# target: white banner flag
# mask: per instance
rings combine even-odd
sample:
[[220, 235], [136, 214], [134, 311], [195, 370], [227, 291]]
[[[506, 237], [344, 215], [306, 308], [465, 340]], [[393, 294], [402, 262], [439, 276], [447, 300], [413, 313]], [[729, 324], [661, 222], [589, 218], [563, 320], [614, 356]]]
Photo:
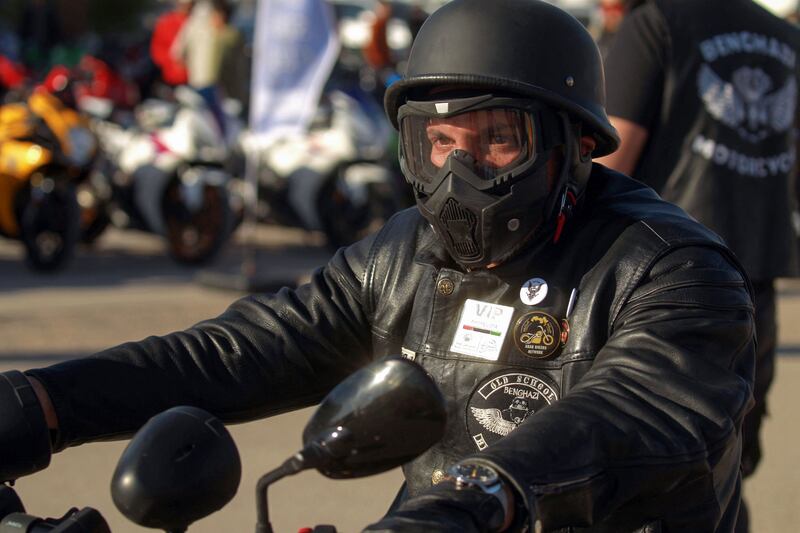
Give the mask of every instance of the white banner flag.
[[338, 57], [339, 45], [336, 33], [333, 9], [323, 0], [258, 0], [254, 40], [249, 124], [254, 143], [263, 146], [277, 137], [305, 132], [315, 112], [321, 92]]

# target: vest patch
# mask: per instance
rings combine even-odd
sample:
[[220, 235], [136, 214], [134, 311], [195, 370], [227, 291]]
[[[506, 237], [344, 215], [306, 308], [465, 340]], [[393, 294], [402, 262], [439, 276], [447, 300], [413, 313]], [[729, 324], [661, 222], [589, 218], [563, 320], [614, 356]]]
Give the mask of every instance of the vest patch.
[[467, 404], [466, 421], [468, 431], [477, 449], [482, 450], [507, 435], [534, 413], [559, 399], [559, 394], [556, 388], [545, 376], [527, 372], [516, 372], [502, 371], [491, 375], [484, 379], [473, 392]]
[[786, 132], [793, 124], [798, 90], [795, 78], [791, 77], [780, 87], [776, 87], [775, 81], [763, 70], [757, 67], [743, 66], [732, 73], [730, 80], [723, 79], [706, 63], [700, 67], [697, 84], [699, 96], [709, 114], [716, 120], [737, 131], [742, 138], [751, 143], [758, 143], [773, 134]]

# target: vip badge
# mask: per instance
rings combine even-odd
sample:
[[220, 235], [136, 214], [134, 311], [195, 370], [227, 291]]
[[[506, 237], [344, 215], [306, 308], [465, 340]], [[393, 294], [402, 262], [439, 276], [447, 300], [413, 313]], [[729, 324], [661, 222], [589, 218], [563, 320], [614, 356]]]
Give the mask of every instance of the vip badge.
[[473, 441], [479, 450], [483, 450], [515, 429], [529, 417], [542, 408], [558, 400], [558, 394], [555, 387], [546, 381], [544, 377], [525, 372], [511, 372], [505, 371], [488, 376], [471, 395], [467, 408], [467, 426]]
[[524, 283], [520, 290], [520, 298], [523, 303], [527, 305], [536, 305], [542, 302], [546, 298], [548, 291], [548, 285], [546, 281], [541, 278], [532, 278]]
[[476, 300], [466, 299], [450, 348], [453, 352], [483, 359], [495, 361], [499, 359], [504, 340], [510, 325], [515, 308]]
[[514, 337], [516, 345], [520, 351], [529, 356], [538, 359], [544, 359], [554, 354], [561, 344], [562, 338], [562, 332], [559, 322], [547, 313], [539, 312], [532, 312], [521, 317], [517, 322], [514, 329]]

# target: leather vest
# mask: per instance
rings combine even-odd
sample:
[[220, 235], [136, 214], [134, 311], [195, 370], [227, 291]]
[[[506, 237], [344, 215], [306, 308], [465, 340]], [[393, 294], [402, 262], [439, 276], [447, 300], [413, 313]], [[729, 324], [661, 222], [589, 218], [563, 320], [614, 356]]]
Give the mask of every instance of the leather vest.
[[798, 244], [791, 213], [798, 209], [795, 183], [797, 168], [795, 137], [798, 97], [800, 30], [772, 15], [751, 0], [656, 0], [655, 5], [662, 15], [667, 28], [666, 57], [660, 113], [650, 128], [651, 135], [634, 176], [656, 189], [664, 199], [675, 203], [722, 237], [740, 260], [753, 280], [764, 280], [798, 274]]

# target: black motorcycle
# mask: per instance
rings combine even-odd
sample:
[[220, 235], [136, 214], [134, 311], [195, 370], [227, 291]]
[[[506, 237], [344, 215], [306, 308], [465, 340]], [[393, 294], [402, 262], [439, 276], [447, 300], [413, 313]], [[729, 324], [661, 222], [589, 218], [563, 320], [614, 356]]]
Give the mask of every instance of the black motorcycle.
[[[388, 358], [370, 365], [353, 374], [332, 390], [321, 403], [303, 432], [303, 448], [274, 470], [262, 476], [257, 485], [257, 515], [256, 533], [271, 533], [267, 499], [268, 487], [282, 478], [313, 468], [333, 479], [357, 478], [381, 473], [406, 463], [425, 451], [442, 437], [446, 420], [445, 400], [435, 383], [417, 363], [398, 358]], [[240, 483], [241, 463], [237, 447], [223, 424], [212, 415], [196, 407], [180, 406], [166, 411], [149, 420], [133, 438], [120, 458], [111, 483], [112, 498], [119, 511], [136, 524], [173, 533], [185, 532], [190, 524], [224, 507], [233, 497]], [[111, 533], [108, 524], [94, 508], [72, 509], [60, 518], [40, 518], [26, 513], [21, 501], [10, 486], [0, 486], [0, 533]], [[320, 532], [336, 531], [332, 526], [317, 526], [314, 530]]]

